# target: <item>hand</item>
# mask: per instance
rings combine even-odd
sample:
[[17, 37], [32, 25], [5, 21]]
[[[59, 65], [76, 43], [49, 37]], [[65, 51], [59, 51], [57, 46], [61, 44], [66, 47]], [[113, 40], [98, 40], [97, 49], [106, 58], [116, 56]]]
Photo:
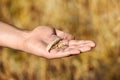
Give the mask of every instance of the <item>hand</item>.
[[[71, 55], [80, 54], [82, 52], [90, 51], [92, 47], [95, 47], [95, 43], [93, 41], [89, 40], [74, 40], [74, 37], [71, 35], [62, 31], [49, 27], [43, 26], [41, 26], [34, 29], [34, 30], [27, 33], [27, 36], [23, 42], [22, 45], [21, 49], [24, 51], [40, 56], [47, 58], [58, 58], [67, 56]], [[49, 51], [51, 52], [47, 52], [47, 50], [46, 49], [48, 44], [58, 36], [59, 36], [66, 45], [67, 45], [69, 46], [63, 49], [53, 49]]]

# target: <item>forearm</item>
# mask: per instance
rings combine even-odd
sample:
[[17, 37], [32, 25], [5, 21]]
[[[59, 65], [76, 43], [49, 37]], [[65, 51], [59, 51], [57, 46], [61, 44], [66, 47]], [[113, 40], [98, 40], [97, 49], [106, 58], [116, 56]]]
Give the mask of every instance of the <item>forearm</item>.
[[26, 36], [26, 32], [21, 30], [19, 30], [10, 25], [0, 22], [0, 46], [8, 47], [16, 49], [19, 49], [20, 48], [23, 41]]

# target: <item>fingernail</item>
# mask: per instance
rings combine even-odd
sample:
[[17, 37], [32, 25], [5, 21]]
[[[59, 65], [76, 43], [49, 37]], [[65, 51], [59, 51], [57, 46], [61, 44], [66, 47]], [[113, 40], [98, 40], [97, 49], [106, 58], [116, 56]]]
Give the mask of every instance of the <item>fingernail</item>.
[[91, 47], [95, 47], [97, 45], [94, 43], [95, 42], [91, 43]]

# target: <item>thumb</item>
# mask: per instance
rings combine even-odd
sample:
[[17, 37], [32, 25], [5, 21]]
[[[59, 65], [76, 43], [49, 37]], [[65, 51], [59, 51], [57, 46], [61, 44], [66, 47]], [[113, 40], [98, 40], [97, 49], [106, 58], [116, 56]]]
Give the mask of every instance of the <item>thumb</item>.
[[54, 34], [52, 35], [49, 37], [48, 36], [48, 40], [46, 40], [47, 45], [48, 44], [54, 41], [58, 42], [58, 41], [62, 40], [62, 38]]

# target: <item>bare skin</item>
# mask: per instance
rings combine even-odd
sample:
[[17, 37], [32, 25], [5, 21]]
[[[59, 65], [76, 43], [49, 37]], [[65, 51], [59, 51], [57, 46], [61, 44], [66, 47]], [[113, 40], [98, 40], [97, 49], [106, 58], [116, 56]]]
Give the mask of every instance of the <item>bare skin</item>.
[[[16, 29], [9, 25], [4, 23], [0, 22], [0, 46], [9, 47], [15, 49], [24, 51], [35, 55], [44, 57], [50, 59], [64, 57], [71, 55], [74, 55], [89, 51], [94, 47], [95, 47], [95, 43], [93, 41], [89, 40], [74, 40], [74, 38], [71, 34], [63, 32], [63, 31], [58, 30], [51, 27], [43, 26], [39, 26], [34, 29], [35, 30], [29, 31], [24, 31]], [[67, 45], [69, 45], [63, 49], [64, 48], [56, 49], [51, 49], [49, 53], [46, 49], [46, 48], [49, 43], [54, 40], [58, 35], [61, 39], [62, 37], [62, 42]]]

